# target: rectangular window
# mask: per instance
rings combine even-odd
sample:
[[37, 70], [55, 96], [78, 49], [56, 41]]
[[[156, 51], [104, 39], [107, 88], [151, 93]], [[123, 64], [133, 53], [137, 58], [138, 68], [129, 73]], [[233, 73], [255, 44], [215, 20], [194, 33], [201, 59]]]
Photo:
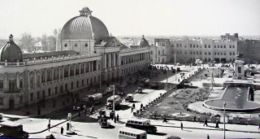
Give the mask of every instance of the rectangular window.
[[30, 100], [33, 101], [33, 93], [31, 93], [30, 96]]
[[0, 89], [3, 89], [3, 80], [0, 80]]
[[17, 88], [16, 84], [16, 80], [9, 80], [9, 91], [12, 92], [16, 90]]
[[4, 104], [4, 100], [3, 97], [0, 97], [0, 105], [3, 105]]
[[49, 87], [48, 92], [48, 96], [51, 96], [51, 89]]

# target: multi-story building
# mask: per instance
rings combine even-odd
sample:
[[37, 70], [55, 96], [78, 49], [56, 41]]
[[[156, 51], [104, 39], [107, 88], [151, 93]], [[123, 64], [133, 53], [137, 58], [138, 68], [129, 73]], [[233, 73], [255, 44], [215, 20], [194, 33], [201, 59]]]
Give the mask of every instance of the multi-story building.
[[197, 59], [199, 59], [203, 61], [204, 62], [212, 62], [214, 61], [218, 63], [221, 62], [231, 62], [235, 60], [237, 55], [237, 41], [225, 40], [220, 40], [200, 39], [186, 39], [184, 40], [174, 40], [171, 42], [172, 44], [173, 55], [176, 55], [176, 61], [180, 63], [189, 63], [193, 62]]
[[23, 54], [20, 48], [15, 43], [11, 34], [9, 40], [0, 50], [0, 109], [11, 109], [21, 107], [25, 105], [31, 104], [67, 93], [73, 93], [80, 89], [104, 82], [108, 82], [114, 79], [118, 79], [146, 68], [150, 63], [150, 47], [142, 44], [138, 46], [132, 47], [126, 46], [121, 43], [114, 37], [110, 36], [106, 27], [102, 21], [92, 15], [90, 10], [88, 8], [84, 8], [80, 11], [80, 15], [72, 18], [63, 27], [61, 33], [61, 38], [59, 41], [60, 46], [56, 48], [60, 51], [40, 53]]
[[156, 38], [155, 40], [154, 38], [154, 45], [152, 45], [153, 51], [152, 49], [152, 54], [153, 64], [160, 63], [168, 63], [172, 60], [171, 53], [171, 49], [170, 51], [171, 47], [170, 48], [171, 44], [169, 39], [160, 38]]
[[152, 57], [153, 59], [153, 63], [190, 63], [195, 62], [196, 59], [200, 59], [204, 62], [231, 62], [235, 60], [237, 56], [237, 40], [222, 39], [218, 40], [208, 39], [197, 39], [183, 38], [181, 39], [172, 39], [174, 40], [166, 39], [155, 39], [153, 49], [153, 53]]

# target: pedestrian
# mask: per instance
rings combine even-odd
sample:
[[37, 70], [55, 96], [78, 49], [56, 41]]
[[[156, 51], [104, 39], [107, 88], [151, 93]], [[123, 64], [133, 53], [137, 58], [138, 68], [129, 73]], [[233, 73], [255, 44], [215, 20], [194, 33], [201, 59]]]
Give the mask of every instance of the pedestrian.
[[183, 123], [181, 121], [181, 130], [183, 130]]
[[49, 132], [50, 130], [50, 128], [51, 126], [49, 122], [47, 126]]
[[219, 121], [217, 121], [216, 124], [216, 128], [219, 128]]
[[141, 102], [140, 109], [144, 108], [143, 107], [143, 104]]
[[195, 122], [197, 118], [196, 119], [196, 115], [195, 114], [193, 121]]
[[62, 125], [61, 130], [61, 134], [63, 134], [64, 129]]
[[166, 116], [164, 116], [163, 121], [163, 123], [167, 123], [168, 122]]
[[67, 132], [68, 131], [70, 127], [70, 125], [67, 121], [66, 128]]
[[135, 109], [135, 102], [132, 106], [133, 109]]
[[110, 119], [113, 120], [114, 116], [114, 112], [110, 112]]
[[204, 126], [208, 126], [208, 122], [206, 118], [203, 125]]
[[119, 115], [117, 113], [116, 120], [117, 121], [119, 121]]

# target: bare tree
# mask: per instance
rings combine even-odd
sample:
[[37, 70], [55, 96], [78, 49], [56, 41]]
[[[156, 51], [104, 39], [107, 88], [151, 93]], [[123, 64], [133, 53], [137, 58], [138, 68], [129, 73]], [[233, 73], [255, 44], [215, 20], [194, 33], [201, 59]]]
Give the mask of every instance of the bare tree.
[[29, 51], [27, 52], [32, 52], [34, 49], [34, 38], [30, 35], [32, 34], [27, 33], [23, 33], [21, 38], [19, 42], [19, 46], [23, 49]]

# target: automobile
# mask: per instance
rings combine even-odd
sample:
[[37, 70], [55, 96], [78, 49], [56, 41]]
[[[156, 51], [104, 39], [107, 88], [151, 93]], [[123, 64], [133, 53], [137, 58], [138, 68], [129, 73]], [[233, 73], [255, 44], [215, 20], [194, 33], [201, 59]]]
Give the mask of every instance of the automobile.
[[122, 100], [120, 96], [118, 95], [112, 95], [114, 96], [109, 96], [111, 97], [107, 98], [107, 104], [106, 105], [107, 109], [113, 109], [113, 103], [115, 105], [115, 109], [119, 107], [121, 102], [122, 102]]
[[134, 97], [133, 96], [135, 95], [131, 94], [128, 94], [125, 99], [125, 101], [132, 102], [134, 101]]
[[144, 119], [129, 119], [128, 121], [127, 119], [126, 126], [127, 127], [129, 127], [138, 129], [146, 131], [147, 133], [151, 133], [153, 134], [157, 132], [157, 130], [156, 126], [150, 124], [150, 120]]
[[27, 139], [29, 136], [29, 134], [23, 130], [23, 126], [20, 124], [13, 122], [9, 121], [5, 121], [5, 122], [0, 123], [0, 138], [20, 138]]
[[107, 121], [107, 117], [105, 117], [101, 116], [98, 121], [100, 126], [102, 127], [100, 128], [110, 128], [112, 125]]

